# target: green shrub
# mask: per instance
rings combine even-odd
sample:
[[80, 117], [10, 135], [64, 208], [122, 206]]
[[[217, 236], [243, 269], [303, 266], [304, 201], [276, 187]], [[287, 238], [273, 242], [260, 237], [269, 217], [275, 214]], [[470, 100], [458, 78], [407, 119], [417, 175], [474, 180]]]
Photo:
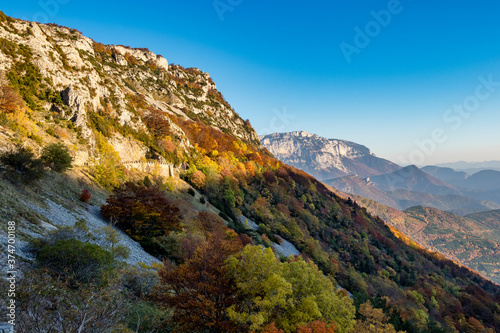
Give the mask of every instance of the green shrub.
[[45, 165], [54, 171], [59, 172], [63, 172], [71, 168], [73, 159], [70, 154], [69, 151], [65, 145], [61, 143], [55, 143], [44, 147], [41, 158]]
[[49, 127], [46, 131], [46, 133], [54, 137], [56, 136], [55, 132], [53, 128]]
[[27, 137], [29, 138], [35, 142], [40, 145], [43, 143], [43, 139], [35, 134], [31, 134]]
[[29, 148], [18, 146], [16, 150], [11, 150], [0, 155], [0, 161], [7, 169], [7, 176], [10, 180], [15, 182], [30, 183], [42, 178], [45, 173], [44, 165], [41, 159], [35, 158], [34, 153]]
[[105, 272], [111, 270], [114, 260], [112, 254], [98, 245], [89, 243], [84, 243], [75, 239], [62, 239], [57, 241], [52, 245], [42, 246], [37, 258], [37, 262], [43, 267], [47, 267], [56, 274], [65, 278], [73, 282], [84, 283], [100, 283]]

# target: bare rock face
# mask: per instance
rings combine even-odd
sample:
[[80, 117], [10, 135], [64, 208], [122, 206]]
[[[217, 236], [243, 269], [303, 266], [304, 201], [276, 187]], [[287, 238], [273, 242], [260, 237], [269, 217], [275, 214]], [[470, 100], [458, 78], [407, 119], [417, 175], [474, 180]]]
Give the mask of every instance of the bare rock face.
[[139, 142], [131, 138], [125, 138], [121, 135], [115, 134], [108, 142], [112, 145], [118, 153], [120, 157], [123, 162], [132, 162], [144, 160], [148, 151], [146, 147]]
[[128, 63], [123, 55], [118, 53], [113, 54], [113, 56], [114, 60], [121, 66], [125, 66], [129, 64]]
[[157, 55], [156, 58], [155, 62], [157, 66], [167, 71], [168, 71], [169, 67], [168, 67], [169, 65], [167, 59], [160, 55]]
[[389, 161], [375, 156], [367, 147], [349, 141], [334, 139], [328, 139], [302, 131], [297, 131], [288, 133], [276, 133], [260, 137], [261, 143], [265, 147], [276, 157], [285, 163], [292, 165], [308, 173], [321, 180], [324, 180], [341, 177], [348, 175], [356, 175], [362, 177], [368, 177], [372, 175], [379, 175], [399, 169], [400, 167]]
[[169, 69], [168, 61], [163, 56], [154, 54], [154, 53], [146, 49], [132, 48], [120, 45], [112, 47], [117, 52], [113, 56], [119, 65], [124, 66], [128, 64], [125, 55], [129, 55], [134, 57], [137, 60], [141, 61], [145, 63], [151, 62], [163, 70], [168, 71]]
[[61, 97], [63, 101], [66, 105], [70, 107], [71, 113], [66, 115], [62, 110], [63, 116], [71, 119], [75, 119], [76, 124], [82, 123], [86, 118], [85, 106], [84, 105], [85, 101], [85, 97], [77, 91], [71, 85], [64, 89], [61, 93]]

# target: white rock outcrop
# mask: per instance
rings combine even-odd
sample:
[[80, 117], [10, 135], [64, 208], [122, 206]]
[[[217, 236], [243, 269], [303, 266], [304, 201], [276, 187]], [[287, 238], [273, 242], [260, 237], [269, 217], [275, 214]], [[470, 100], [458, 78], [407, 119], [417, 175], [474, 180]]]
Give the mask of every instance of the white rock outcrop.
[[363, 177], [367, 177], [371, 175], [377, 175], [397, 170], [399, 166], [387, 160], [377, 157], [365, 146], [344, 140], [332, 139], [328, 139], [303, 131], [297, 131], [288, 133], [276, 133], [260, 137], [261, 143], [266, 148], [277, 158], [286, 163], [296, 167], [308, 173], [321, 180], [331, 179], [348, 175], [357, 175]]

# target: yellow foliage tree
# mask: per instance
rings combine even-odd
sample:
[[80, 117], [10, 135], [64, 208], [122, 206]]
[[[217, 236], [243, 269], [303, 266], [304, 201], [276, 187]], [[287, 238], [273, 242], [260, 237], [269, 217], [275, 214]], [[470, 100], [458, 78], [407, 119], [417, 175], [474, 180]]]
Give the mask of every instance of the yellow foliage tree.
[[314, 263], [305, 261], [301, 258], [290, 258], [285, 264], [278, 261], [270, 248], [264, 249], [259, 246], [247, 245], [240, 255], [230, 257], [227, 261], [228, 271], [236, 283], [239, 302], [228, 309], [228, 316], [234, 321], [242, 325], [246, 325], [252, 330], [261, 330], [273, 320], [277, 327], [287, 333], [295, 332], [300, 325], [306, 325], [315, 321], [335, 322], [336, 332], [350, 332], [355, 324], [355, 309], [350, 298], [339, 293], [331, 280], [324, 276]]
[[125, 177], [124, 168], [121, 164], [120, 156], [116, 151], [111, 144], [108, 143], [103, 135], [99, 131], [96, 135], [96, 147], [95, 156], [93, 161], [94, 165], [93, 169], [96, 180], [99, 184], [106, 188], [111, 189], [118, 186]]
[[291, 294], [292, 290], [292, 286], [281, 276], [281, 269], [282, 265], [277, 260], [270, 248], [264, 249], [259, 246], [253, 246], [247, 245], [240, 255], [231, 257], [227, 261], [228, 271], [234, 279], [238, 290], [237, 295], [241, 300], [238, 305], [232, 305], [227, 312], [230, 319], [242, 325], [248, 325], [251, 330], [257, 330], [263, 328], [277, 312], [280, 309], [285, 309], [287, 305], [287, 295]]
[[295, 259], [290, 259], [283, 264], [282, 275], [292, 286], [293, 291], [289, 299], [289, 305], [285, 313], [280, 316], [276, 322], [278, 326], [287, 332], [291, 332], [295, 330], [299, 324], [304, 324], [319, 320], [324, 320], [327, 322], [334, 322], [336, 327], [336, 332], [350, 332], [354, 326], [355, 308], [352, 301], [349, 297], [338, 292], [332, 281], [325, 276], [312, 261], [307, 262], [300, 258]]

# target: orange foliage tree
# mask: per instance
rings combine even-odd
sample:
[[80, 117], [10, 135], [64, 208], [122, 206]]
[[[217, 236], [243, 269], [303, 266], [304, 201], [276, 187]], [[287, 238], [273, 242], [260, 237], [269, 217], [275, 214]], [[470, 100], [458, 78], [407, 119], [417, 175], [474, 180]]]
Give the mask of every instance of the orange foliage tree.
[[205, 187], [206, 176], [205, 175], [202, 171], [198, 170], [191, 175], [190, 179], [192, 184], [196, 186], [197, 188], [202, 189]]
[[14, 113], [18, 108], [22, 107], [22, 100], [18, 93], [14, 89], [7, 85], [0, 86], [0, 111], [6, 113]]
[[148, 109], [148, 113], [143, 117], [148, 127], [154, 136], [158, 139], [163, 137], [169, 134], [170, 128], [170, 124], [166, 117], [164, 112], [151, 106]]
[[261, 332], [262, 333], [283, 333], [285, 332], [281, 329], [278, 329], [275, 324], [274, 322], [265, 326]]
[[174, 309], [172, 320], [179, 325], [176, 332], [241, 332], [242, 328], [233, 323], [226, 315], [226, 309], [238, 302], [234, 295], [236, 294], [235, 285], [227, 273], [225, 261], [228, 257], [240, 251], [242, 246], [240, 240], [235, 232], [229, 229], [215, 231], [206, 242], [201, 244], [191, 258], [177, 267], [165, 260], [163, 267], [158, 271], [161, 283], [157, 290], [156, 297], [160, 305]]
[[100, 207], [102, 215], [135, 239], [140, 241], [149, 238], [165, 235], [174, 230], [180, 230], [180, 222], [179, 209], [170, 203], [163, 192], [154, 186], [149, 187], [141, 186], [129, 182], [113, 190], [113, 194], [106, 200], [106, 204]]

